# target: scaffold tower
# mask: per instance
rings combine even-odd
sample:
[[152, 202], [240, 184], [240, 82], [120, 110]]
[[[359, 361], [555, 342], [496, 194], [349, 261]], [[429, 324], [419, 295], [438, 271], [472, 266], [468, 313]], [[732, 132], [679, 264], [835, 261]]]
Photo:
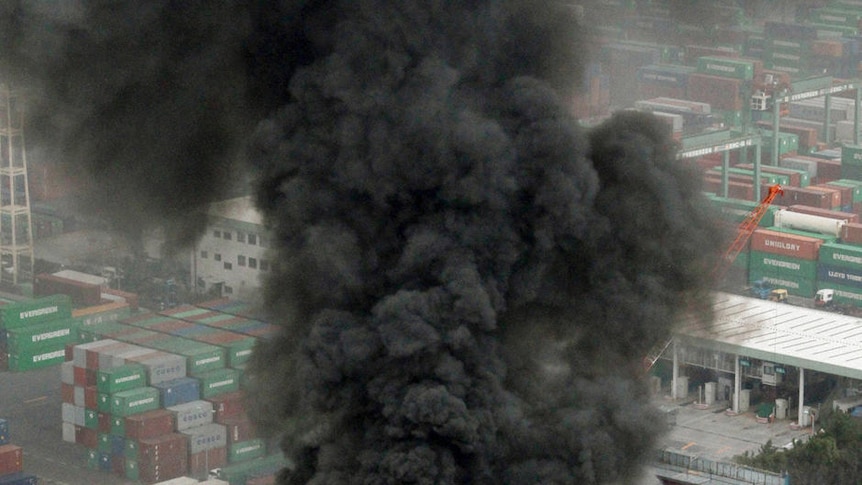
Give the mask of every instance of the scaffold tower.
[[0, 83], [0, 270], [0, 283], [15, 285], [32, 282], [34, 260], [28, 180], [24, 133], [24, 101], [19, 91], [12, 89], [9, 85]]

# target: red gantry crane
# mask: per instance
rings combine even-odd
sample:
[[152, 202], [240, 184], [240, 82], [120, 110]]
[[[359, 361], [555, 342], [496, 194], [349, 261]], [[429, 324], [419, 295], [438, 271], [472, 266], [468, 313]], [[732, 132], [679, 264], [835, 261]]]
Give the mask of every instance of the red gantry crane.
[[[712, 281], [718, 282], [723, 278], [727, 270], [746, 245], [770, 206], [776, 197], [784, 193], [783, 188], [777, 184], [769, 187], [767, 195], [745, 218], [738, 226], [736, 237], [713, 268], [711, 276]], [[650, 370], [674, 340], [671, 338], [655, 347], [644, 359], [644, 364], [647, 372]]]

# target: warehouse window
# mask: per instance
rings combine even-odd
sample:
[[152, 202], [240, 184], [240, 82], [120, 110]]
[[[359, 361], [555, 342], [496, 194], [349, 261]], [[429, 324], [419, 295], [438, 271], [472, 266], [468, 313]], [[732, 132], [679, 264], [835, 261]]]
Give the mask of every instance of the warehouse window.
[[200, 253], [200, 257], [203, 259], [207, 259], [208, 257], [208, 252], [206, 251], [201, 251]]
[[244, 243], [245, 241], [245, 234], [242, 232], [237, 231], [236, 237], [237, 242]]
[[256, 258], [250, 257], [248, 261], [248, 266], [253, 269], [256, 269], [257, 267], [257, 262]]
[[260, 270], [263, 271], [268, 271], [269, 267], [269, 264], [267, 260], [260, 259]]
[[228, 286], [224, 286], [224, 292], [227, 294], [232, 294], [233, 292], [233, 291], [232, 287]]
[[223, 234], [223, 238], [226, 240], [232, 240], [232, 233], [229, 231], [224, 231]]
[[257, 244], [257, 236], [254, 234], [248, 234], [248, 244], [255, 245]]
[[222, 258], [220, 253], [214, 253], [214, 260], [217, 261], [221, 261]]
[[237, 258], [237, 262], [238, 266], [245, 266], [246, 264], [246, 257], [243, 255], [238, 255]]
[[228, 262], [224, 262], [224, 269], [227, 270], [232, 270], [232, 263]]

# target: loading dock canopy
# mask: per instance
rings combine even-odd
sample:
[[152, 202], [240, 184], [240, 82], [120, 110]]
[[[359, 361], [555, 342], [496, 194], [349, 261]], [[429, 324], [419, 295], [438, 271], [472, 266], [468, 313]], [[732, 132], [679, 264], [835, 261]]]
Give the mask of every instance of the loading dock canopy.
[[846, 315], [724, 293], [713, 293], [714, 321], [711, 326], [706, 326], [695, 317], [685, 319], [676, 334], [680, 341], [709, 349], [856, 379], [862, 379], [862, 319]]

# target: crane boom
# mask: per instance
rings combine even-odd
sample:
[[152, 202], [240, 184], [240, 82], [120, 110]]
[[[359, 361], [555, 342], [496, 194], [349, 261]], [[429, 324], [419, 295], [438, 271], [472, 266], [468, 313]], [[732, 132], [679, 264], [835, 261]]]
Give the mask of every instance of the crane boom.
[[[720, 281], [729, 267], [744, 248], [772, 203], [777, 196], [784, 194], [783, 188], [778, 184], [769, 187], [767, 195], [745, 218], [738, 226], [736, 237], [716, 264], [712, 272], [712, 281]], [[671, 338], [653, 347], [644, 360], [647, 373], [670, 345], [673, 339]]]

